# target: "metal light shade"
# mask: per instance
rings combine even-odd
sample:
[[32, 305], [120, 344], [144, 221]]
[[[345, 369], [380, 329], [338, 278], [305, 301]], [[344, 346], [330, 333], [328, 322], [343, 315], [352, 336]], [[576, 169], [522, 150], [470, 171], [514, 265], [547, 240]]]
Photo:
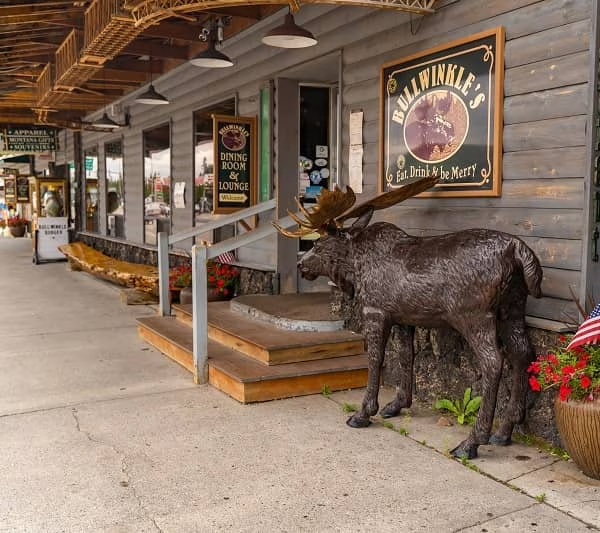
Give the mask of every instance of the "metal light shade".
[[143, 93], [136, 97], [134, 101], [137, 103], [152, 105], [162, 105], [171, 103], [167, 98], [156, 91], [152, 83], [151, 83], [147, 91]]
[[285, 48], [302, 48], [316, 45], [317, 41], [311, 32], [296, 25], [292, 14], [289, 13], [285, 16], [284, 23], [268, 32], [262, 39], [263, 43], [270, 46]]
[[101, 118], [98, 120], [93, 121], [91, 125], [95, 127], [99, 127], [109, 129], [117, 129], [122, 127], [114, 121], [108, 116], [105, 111]]
[[233, 61], [226, 55], [215, 49], [215, 41], [209, 38], [207, 49], [201, 52], [189, 61], [195, 66], [210, 68], [224, 68], [233, 66]]

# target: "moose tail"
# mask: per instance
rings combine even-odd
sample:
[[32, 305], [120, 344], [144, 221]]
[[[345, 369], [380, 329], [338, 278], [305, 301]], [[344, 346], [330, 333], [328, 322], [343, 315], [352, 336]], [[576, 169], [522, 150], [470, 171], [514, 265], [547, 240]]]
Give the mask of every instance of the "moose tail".
[[529, 294], [536, 298], [540, 298], [542, 296], [541, 285], [543, 276], [543, 272], [539, 260], [535, 254], [524, 242], [517, 238], [514, 243], [515, 245], [515, 256], [520, 261], [523, 271], [525, 282], [528, 288]]

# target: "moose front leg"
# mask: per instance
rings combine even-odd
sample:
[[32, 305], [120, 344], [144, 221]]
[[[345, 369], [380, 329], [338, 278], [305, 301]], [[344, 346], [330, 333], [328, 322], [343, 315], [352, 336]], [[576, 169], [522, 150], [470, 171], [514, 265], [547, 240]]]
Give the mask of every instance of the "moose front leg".
[[347, 423], [350, 427], [357, 428], [367, 427], [370, 423], [370, 417], [376, 414], [378, 410], [378, 398], [381, 370], [383, 364], [385, 349], [390, 331], [391, 327], [382, 310], [366, 306], [363, 310], [363, 331], [368, 357], [368, 378], [366, 392], [362, 403], [361, 410], [348, 419]]

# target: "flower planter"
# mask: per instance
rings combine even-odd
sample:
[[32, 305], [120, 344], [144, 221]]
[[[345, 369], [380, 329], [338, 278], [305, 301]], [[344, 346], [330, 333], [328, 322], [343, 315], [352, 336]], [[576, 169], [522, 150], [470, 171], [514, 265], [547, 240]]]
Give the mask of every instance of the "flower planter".
[[180, 293], [182, 288], [180, 287], [171, 287], [173, 288], [169, 288], [169, 303], [171, 304], [180, 303]]
[[185, 287], [181, 289], [179, 297], [179, 303], [183, 305], [192, 304], [193, 296], [193, 292], [191, 287]]
[[18, 238], [20, 237], [24, 237], [24, 236], [26, 232], [26, 226], [22, 224], [21, 225], [13, 226], [9, 226], [9, 230], [11, 235]]
[[600, 479], [600, 401], [591, 402], [585, 401], [563, 401], [557, 398], [554, 405], [555, 421], [563, 444], [576, 465], [580, 468], [585, 475], [595, 479]]

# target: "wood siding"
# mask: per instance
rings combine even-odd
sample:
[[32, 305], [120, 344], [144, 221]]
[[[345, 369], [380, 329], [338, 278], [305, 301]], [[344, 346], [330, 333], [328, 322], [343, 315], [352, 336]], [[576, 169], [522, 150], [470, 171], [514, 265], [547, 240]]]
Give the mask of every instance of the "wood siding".
[[[319, 38], [319, 45], [308, 49], [284, 50], [261, 45], [260, 36], [281, 22], [281, 15], [270, 17], [224, 43], [223, 50], [236, 61], [232, 69], [201, 69], [185, 64], [154, 82], [157, 90], [171, 99], [171, 105], [153, 107], [133, 104], [133, 94], [121, 102], [131, 112], [131, 127], [123, 130], [127, 239], [137, 243], [143, 242], [143, 172], [142, 131], [171, 120], [172, 124], [172, 179], [186, 182], [186, 209], [173, 209], [173, 232], [187, 230], [193, 222], [193, 111], [236, 95], [239, 115], [259, 115], [260, 87], [267, 81], [283, 76], [291, 69], [334, 52], [342, 53], [341, 119], [342, 123], [342, 167], [338, 178], [342, 185], [348, 182], [348, 123], [351, 109], [363, 109], [364, 177], [363, 199], [378, 193], [380, 109], [379, 104], [379, 80], [381, 64], [497, 26], [506, 28], [504, 88], [502, 195], [497, 198], [417, 198], [378, 214], [376, 218], [388, 220], [415, 234], [425, 235], [478, 226], [500, 229], [520, 236], [538, 253], [544, 268], [543, 299], [528, 302], [530, 315], [561, 322], [576, 315], [568, 287], [580, 294], [587, 288], [582, 276], [587, 264], [588, 241], [591, 103], [591, 65], [595, 60], [595, 22], [591, 18], [597, 0], [442, 0], [434, 15], [421, 18], [389, 10], [318, 5], [303, 6], [296, 16], [296, 23], [307, 27]], [[277, 239], [273, 237], [239, 251], [239, 257], [250, 263], [277, 266]], [[103, 145], [113, 135], [83, 132], [83, 148], [98, 144], [100, 162], [103, 158]], [[275, 138], [275, 162], [283, 150], [295, 154], [296, 148], [277, 143]], [[274, 188], [279, 195], [279, 181], [285, 178], [274, 173]], [[279, 125], [272, 127], [276, 136]]]

